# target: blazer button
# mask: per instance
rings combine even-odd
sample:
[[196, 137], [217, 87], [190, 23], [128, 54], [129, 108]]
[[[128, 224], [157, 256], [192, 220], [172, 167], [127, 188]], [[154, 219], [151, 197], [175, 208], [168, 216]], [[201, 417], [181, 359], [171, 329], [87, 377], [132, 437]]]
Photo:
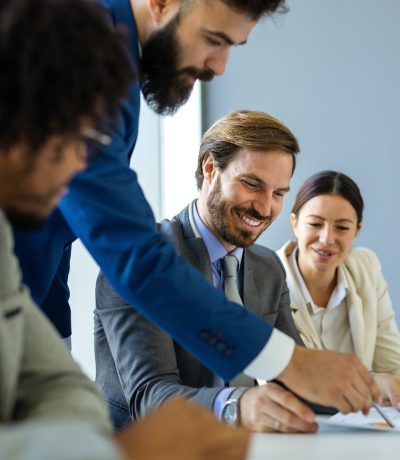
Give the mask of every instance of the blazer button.
[[204, 330], [200, 332], [199, 336], [202, 340], [207, 341], [210, 339], [211, 335], [209, 331]]
[[234, 356], [235, 355], [235, 351], [234, 348], [228, 347], [230, 348], [226, 348], [224, 353], [226, 357], [228, 357], [229, 358]]
[[226, 343], [222, 342], [219, 342], [216, 347], [218, 351], [223, 352], [225, 351], [227, 347]]
[[211, 346], [215, 346], [217, 343], [217, 339], [214, 335], [214, 337], [210, 337], [210, 340], [209, 338], [208, 342]]

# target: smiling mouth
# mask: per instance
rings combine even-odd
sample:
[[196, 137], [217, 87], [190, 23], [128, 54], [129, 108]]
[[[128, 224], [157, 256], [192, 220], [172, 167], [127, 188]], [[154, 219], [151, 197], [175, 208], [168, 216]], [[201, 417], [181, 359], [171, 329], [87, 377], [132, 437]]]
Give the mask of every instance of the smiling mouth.
[[240, 219], [248, 225], [254, 228], [260, 227], [263, 222], [264, 224], [264, 222], [251, 218], [243, 214], [238, 214]]
[[330, 257], [336, 254], [336, 253], [332, 251], [319, 249], [313, 248], [313, 251], [319, 255], [323, 257]]

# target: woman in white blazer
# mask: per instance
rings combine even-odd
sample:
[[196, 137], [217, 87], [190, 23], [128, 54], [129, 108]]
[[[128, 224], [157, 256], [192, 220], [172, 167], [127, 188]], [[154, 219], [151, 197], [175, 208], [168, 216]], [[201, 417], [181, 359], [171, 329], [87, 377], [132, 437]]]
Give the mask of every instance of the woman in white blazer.
[[291, 223], [297, 241], [288, 241], [278, 252], [287, 274], [287, 281], [290, 292], [293, 318], [305, 344], [308, 348], [329, 349], [356, 354], [368, 369], [373, 372], [380, 387], [384, 403], [392, 405], [400, 410], [400, 336], [388, 291], [377, 256], [371, 250], [364, 248], [352, 248], [352, 244], [359, 232], [362, 225], [363, 201], [359, 188], [352, 179], [341, 173], [333, 171], [323, 171], [312, 176], [303, 184], [298, 193], [291, 214]]

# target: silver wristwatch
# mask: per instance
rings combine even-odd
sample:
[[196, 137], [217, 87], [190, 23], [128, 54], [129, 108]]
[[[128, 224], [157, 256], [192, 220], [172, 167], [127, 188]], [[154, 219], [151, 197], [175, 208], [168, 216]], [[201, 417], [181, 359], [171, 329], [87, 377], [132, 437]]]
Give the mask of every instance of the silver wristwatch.
[[221, 414], [221, 421], [222, 421], [229, 426], [240, 426], [240, 412], [239, 401], [243, 393], [249, 388], [236, 388], [231, 394], [229, 398], [225, 403], [222, 409]]

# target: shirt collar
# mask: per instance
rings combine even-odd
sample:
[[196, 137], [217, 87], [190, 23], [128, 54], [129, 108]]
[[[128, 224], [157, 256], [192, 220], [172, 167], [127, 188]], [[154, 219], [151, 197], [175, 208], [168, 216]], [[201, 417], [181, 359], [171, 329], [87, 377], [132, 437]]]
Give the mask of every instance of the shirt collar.
[[[211, 263], [215, 263], [227, 254], [227, 252], [223, 245], [217, 238], [214, 234], [206, 225], [202, 220], [198, 212], [197, 207], [197, 200], [193, 204], [193, 214], [194, 222], [200, 235], [204, 242], [208, 251]], [[229, 254], [234, 255], [239, 261], [238, 267], [240, 267], [243, 255], [243, 248], [237, 247]]]
[[341, 304], [346, 297], [348, 288], [348, 284], [346, 279], [344, 273], [342, 266], [338, 266], [337, 283], [332, 293], [326, 308], [322, 308], [318, 306], [314, 303], [306, 285], [300, 272], [298, 265], [297, 259], [298, 247], [296, 246], [292, 252], [291, 256], [290, 256], [293, 269], [304, 300], [309, 310], [310, 314], [315, 314], [322, 310], [332, 309]]

